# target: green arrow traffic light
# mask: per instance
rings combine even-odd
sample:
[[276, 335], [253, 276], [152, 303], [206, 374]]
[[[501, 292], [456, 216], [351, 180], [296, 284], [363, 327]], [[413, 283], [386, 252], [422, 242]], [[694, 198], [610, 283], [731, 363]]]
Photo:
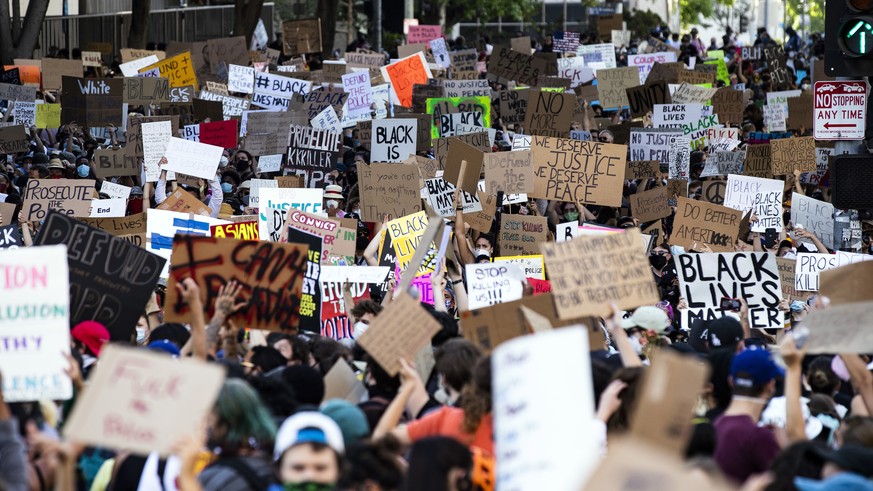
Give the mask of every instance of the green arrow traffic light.
[[865, 20], [858, 19], [844, 24], [842, 37], [844, 47], [853, 54], [859, 56], [867, 55], [873, 51], [873, 26]]

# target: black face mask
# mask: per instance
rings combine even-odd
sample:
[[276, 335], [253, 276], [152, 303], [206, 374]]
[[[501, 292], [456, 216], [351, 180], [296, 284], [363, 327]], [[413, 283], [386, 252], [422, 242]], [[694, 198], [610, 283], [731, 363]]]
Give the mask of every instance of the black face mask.
[[668, 260], [665, 256], [661, 255], [650, 255], [649, 260], [650, 264], [657, 270], [663, 269], [666, 265]]

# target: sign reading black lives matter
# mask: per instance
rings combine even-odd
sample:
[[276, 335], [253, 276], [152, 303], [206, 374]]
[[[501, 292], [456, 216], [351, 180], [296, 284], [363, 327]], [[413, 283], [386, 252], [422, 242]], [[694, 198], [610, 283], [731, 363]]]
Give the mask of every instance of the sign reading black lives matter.
[[113, 341], [130, 342], [138, 320], [144, 309], [164, 267], [166, 260], [109, 233], [85, 224], [58, 212], [50, 211], [34, 242], [35, 246], [63, 244], [67, 246], [70, 280], [70, 321], [71, 327], [85, 320], [94, 320], [106, 326]]
[[725, 314], [720, 309], [721, 298], [742, 298], [747, 302], [749, 309], [749, 322], [751, 328], [783, 328], [783, 315], [778, 306], [782, 299], [781, 281], [775, 255], [766, 253], [754, 253], [738, 252], [734, 253], [686, 254], [677, 257], [677, 271], [680, 283], [681, 295], [687, 300], [688, 308], [683, 314], [683, 326], [689, 329], [696, 319], [712, 320], [721, 317]]

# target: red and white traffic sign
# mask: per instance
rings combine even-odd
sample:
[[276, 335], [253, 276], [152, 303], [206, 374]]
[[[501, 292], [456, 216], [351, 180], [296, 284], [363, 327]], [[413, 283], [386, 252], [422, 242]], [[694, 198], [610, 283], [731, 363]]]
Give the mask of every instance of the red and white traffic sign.
[[867, 96], [866, 82], [862, 81], [826, 81], [814, 83], [814, 135], [815, 139], [832, 140], [857, 140], [864, 139]]

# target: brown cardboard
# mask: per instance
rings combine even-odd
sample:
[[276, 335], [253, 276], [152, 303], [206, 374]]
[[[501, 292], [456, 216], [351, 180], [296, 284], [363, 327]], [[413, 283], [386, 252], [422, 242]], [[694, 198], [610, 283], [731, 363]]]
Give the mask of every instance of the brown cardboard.
[[[214, 300], [220, 288], [232, 279], [242, 285], [245, 305], [235, 316], [237, 322], [250, 328], [276, 331], [297, 327], [302, 285], [308, 262], [308, 249], [307, 245], [259, 241], [248, 241], [187, 235], [176, 235], [174, 239], [173, 251], [170, 262], [165, 307], [165, 322], [188, 322], [190, 317], [189, 306], [181, 299], [176, 285], [187, 276], [193, 278], [200, 287], [204, 310], [208, 319], [214, 312]], [[264, 258], [270, 258], [269, 267]]]
[[819, 272], [820, 293], [828, 297], [833, 305], [841, 305], [853, 303], [873, 301], [873, 291], [869, 287], [869, 276], [873, 269], [873, 261], [862, 261], [834, 269]]
[[146, 212], [138, 214], [115, 218], [80, 218], [78, 219], [89, 225], [111, 233], [116, 236], [127, 235], [137, 235], [146, 233]]
[[721, 205], [723, 204], [726, 191], [726, 181], [720, 180], [709, 180], [707, 181], [703, 181], [701, 191], [701, 196], [702, 200], [712, 204]]
[[655, 62], [645, 81], [647, 83], [659, 81], [663, 81], [669, 84], [679, 84], [679, 72], [684, 69], [684, 63], [680, 62], [675, 62], [663, 63]]
[[[491, 146], [489, 140], [488, 133], [483, 131], [475, 133], [444, 138], [438, 138], [433, 140], [433, 153], [439, 164], [439, 169], [447, 169], [447, 162], [449, 147], [449, 143], [452, 139], [456, 139], [476, 148], [481, 152], [486, 153], [491, 151]], [[461, 162], [457, 162], [458, 170]]]
[[576, 99], [575, 95], [567, 93], [561, 93], [550, 91], [543, 91], [535, 88], [528, 91], [528, 103], [524, 123], [525, 133], [529, 135], [537, 135], [564, 138], [568, 137], [575, 107]]
[[136, 105], [167, 102], [171, 102], [170, 95], [170, 88], [169, 79], [164, 77], [127, 77], [123, 79], [123, 102]]
[[534, 296], [526, 296], [519, 300], [497, 304], [492, 306], [461, 313], [461, 327], [464, 337], [472, 342], [487, 354], [500, 344], [514, 338], [534, 332], [528, 327], [521, 307], [525, 307], [546, 318], [553, 329], [578, 324], [584, 325], [589, 334], [589, 346], [591, 350], [603, 349], [605, 340], [603, 333], [597, 321], [591, 318], [564, 320], [560, 319], [555, 308], [552, 294], [548, 293]]
[[743, 212], [722, 206], [701, 201], [679, 197], [670, 243], [683, 247], [687, 250], [700, 250], [705, 243], [714, 252], [734, 252], [734, 246], [738, 237]]
[[400, 292], [384, 310], [370, 325], [366, 332], [358, 338], [357, 343], [390, 375], [395, 376], [400, 370], [399, 358], [403, 358], [411, 362], [418, 352], [430, 342], [432, 336], [440, 330], [440, 324], [421, 306], [419, 302], [404, 292]]
[[278, 176], [274, 179], [278, 182], [278, 188], [304, 188], [304, 176], [298, 175], [291, 175], [289, 176]]
[[744, 104], [744, 96], [743, 91], [734, 90], [732, 87], [723, 87], [718, 90], [712, 98], [713, 111], [718, 117], [719, 123], [728, 126], [741, 124], [743, 122]]
[[[778, 268], [781, 282], [781, 287], [784, 298], [788, 298], [792, 301], [797, 300], [805, 301], [815, 293], [804, 291], [797, 291], [795, 287], [795, 271], [796, 259], [776, 258]], [[824, 276], [830, 276], [832, 270], [819, 272], [819, 277], [820, 285], [827, 283], [830, 279], [826, 280]], [[853, 284], [848, 287], [853, 289], [846, 292], [852, 295], [856, 294], [859, 290], [857, 284]], [[836, 303], [842, 303], [839, 298]], [[862, 287], [859, 291], [865, 291]], [[826, 294], [830, 298], [832, 294]], [[841, 294], [837, 293], [838, 297]], [[822, 288], [828, 288], [824, 286]]]
[[83, 66], [82, 61], [78, 59], [74, 60], [55, 58], [44, 58], [41, 60], [42, 80], [42, 85], [45, 90], [60, 90], [62, 86], [62, 76], [68, 76], [80, 78], [83, 76]]
[[653, 111], [655, 105], [660, 104], [669, 104], [672, 100], [667, 83], [663, 81], [655, 81], [626, 89], [626, 94], [630, 107], [632, 117], [642, 117]]
[[[645, 372], [635, 408], [631, 416], [630, 433], [632, 437], [656, 446], [662, 452], [679, 457], [684, 455], [684, 451], [692, 432], [691, 419], [700, 394], [709, 378], [709, 365], [695, 357], [685, 356], [666, 350], [659, 350], [654, 357], [653, 363]], [[660, 424], [651, 424], [657, 420]]]
[[[477, 192], [478, 182], [481, 175], [483, 162], [483, 152], [473, 146], [468, 144], [456, 137], [452, 137], [448, 139], [448, 148], [445, 171], [442, 178], [467, 192], [467, 193], [472, 194]], [[463, 177], [460, 176], [462, 160], [465, 164]]]
[[295, 228], [317, 236], [323, 238], [322, 250], [323, 254], [348, 255], [353, 255], [355, 251], [355, 237], [353, 232], [350, 238], [347, 230], [343, 230], [338, 220], [310, 214], [293, 208], [288, 210], [285, 221], [285, 226]]
[[87, 217], [90, 213], [91, 202], [95, 192], [95, 180], [87, 179], [29, 179], [22, 193], [22, 210], [25, 221], [43, 220], [47, 215], [49, 209], [56, 210], [69, 216], [78, 217]]
[[803, 172], [812, 172], [816, 171], [816, 160], [815, 139], [811, 136], [806, 137], [796, 137], [773, 140], [770, 141], [772, 171], [774, 176], [792, 174], [794, 170], [799, 170]]
[[389, 214], [392, 218], [396, 218], [415, 213], [422, 210], [418, 170], [416, 166], [404, 164], [389, 164], [373, 163], [359, 167], [359, 188], [362, 220], [370, 222], [380, 222], [385, 214]]
[[196, 215], [207, 216], [211, 215], [212, 210], [201, 202], [190, 193], [180, 188], [178, 188], [168, 195], [165, 201], [160, 204], [156, 208], [160, 210], [172, 211], [186, 213], [192, 213]]
[[[617, 207], [621, 206], [621, 200], [628, 147], [621, 145], [534, 136], [531, 143], [534, 165], [534, 193], [529, 193], [530, 197], [589, 204]], [[592, 162], [597, 161], [600, 165], [583, 165], [587, 161]], [[570, 164], [578, 161], [579, 165]]]
[[549, 231], [546, 217], [527, 215], [517, 215], [505, 214], [501, 216], [500, 233], [497, 239], [499, 249], [501, 256], [532, 255], [540, 254], [539, 246], [547, 241]]
[[682, 197], [688, 197], [688, 181], [681, 179], [668, 179], [666, 184], [668, 198], [671, 199], [681, 196]]
[[225, 371], [219, 365], [189, 358], [178, 359], [148, 350], [121, 347], [110, 343], [101, 350], [101, 361], [89, 378], [88, 390], [79, 397], [64, 427], [64, 436], [68, 439], [100, 447], [124, 449], [134, 454], [145, 456], [154, 451], [165, 457], [171, 455], [180, 435], [189, 434], [201, 425], [211, 410], [225, 378]]
[[282, 22], [282, 29], [283, 51], [285, 55], [292, 56], [300, 54], [322, 52], [321, 18], [315, 18], [315, 19], [297, 20], [290, 20]]
[[522, 37], [515, 37], [510, 40], [512, 50], [518, 52], [526, 54], [531, 54], [531, 40], [529, 36], [524, 36]]
[[668, 204], [667, 188], [664, 186], [659, 186], [644, 192], [639, 192], [630, 196], [630, 203], [632, 216], [643, 223], [652, 221], [667, 217], [672, 214], [672, 209]]
[[787, 129], [792, 130], [810, 130], [813, 126], [813, 107], [814, 105], [813, 94], [806, 92], [797, 97], [787, 98], [788, 108]]
[[748, 145], [746, 148], [746, 156], [744, 166], [744, 175], [748, 176], [766, 178], [773, 178], [773, 167], [771, 163], [771, 145], [766, 144]]
[[16, 205], [11, 203], [0, 203], [0, 226], [5, 226], [10, 225], [15, 217], [15, 213]]
[[677, 82], [678, 84], [687, 83], [691, 85], [707, 84], [711, 84], [715, 83], [716, 74], [714, 73], [704, 72], [693, 70], [682, 69], [678, 71], [678, 77]]
[[660, 178], [661, 174], [660, 169], [660, 162], [656, 160], [652, 160], [650, 161], [628, 161], [626, 166], [625, 179], [630, 180], [641, 179]]
[[619, 308], [627, 310], [644, 305], [653, 305], [661, 299], [652, 277], [651, 270], [646, 253], [640, 246], [642, 239], [638, 229], [630, 229], [625, 232], [591, 237], [579, 237], [567, 242], [540, 244], [546, 267], [549, 272], [556, 309], [563, 320], [588, 316], [605, 316], [610, 314], [610, 302], [615, 302]]
[[323, 401], [328, 401], [334, 399], [341, 399], [349, 402], [353, 404], [357, 404], [361, 402], [367, 391], [363, 385], [357, 378], [353, 369], [345, 359], [340, 357], [334, 365], [324, 377], [324, 382], [325, 388]]
[[482, 210], [477, 212], [463, 213], [465, 223], [469, 224], [472, 229], [484, 232], [490, 232], [496, 213], [496, 207], [497, 199], [495, 194], [490, 194], [478, 191], [477, 195], [482, 206]]
[[527, 325], [533, 333], [545, 332], [554, 329], [548, 318], [525, 306], [521, 306], [520, 308], [525, 318]]
[[96, 149], [93, 156], [95, 174], [100, 178], [104, 179], [113, 176], [128, 176], [137, 175], [139, 171], [137, 166], [132, 162], [125, 158], [125, 149], [120, 148], [114, 148]]
[[532, 158], [532, 153], [529, 149], [519, 151], [490, 153], [484, 155], [483, 164], [486, 193], [496, 195], [498, 191], [502, 191], [506, 194], [515, 194], [533, 192], [534, 172]]
[[207, 63], [211, 66], [213, 74], [219, 74], [218, 68], [222, 62], [227, 65], [231, 64], [245, 66], [249, 65], [250, 58], [245, 36], [234, 36], [236, 37], [211, 38], [207, 40], [205, 53]]
[[492, 55], [487, 65], [488, 74], [490, 78], [501, 78], [507, 80], [513, 80], [526, 85], [535, 86], [540, 75], [547, 75], [548, 61], [542, 58], [538, 58], [530, 55], [529, 52], [525, 53], [521, 53], [505, 46], [495, 46], [492, 51]]
[[613, 109], [621, 107], [628, 106], [627, 89], [635, 87], [639, 85], [639, 67], [617, 67], [619, 68], [601, 69], [597, 71], [599, 101], [601, 106], [605, 109]]
[[[518, 90], [503, 90], [498, 92], [499, 104], [499, 113], [501, 118], [505, 124], [520, 124], [525, 120], [528, 96], [531, 91], [530, 89], [522, 89]], [[594, 99], [598, 98], [595, 92]]]

